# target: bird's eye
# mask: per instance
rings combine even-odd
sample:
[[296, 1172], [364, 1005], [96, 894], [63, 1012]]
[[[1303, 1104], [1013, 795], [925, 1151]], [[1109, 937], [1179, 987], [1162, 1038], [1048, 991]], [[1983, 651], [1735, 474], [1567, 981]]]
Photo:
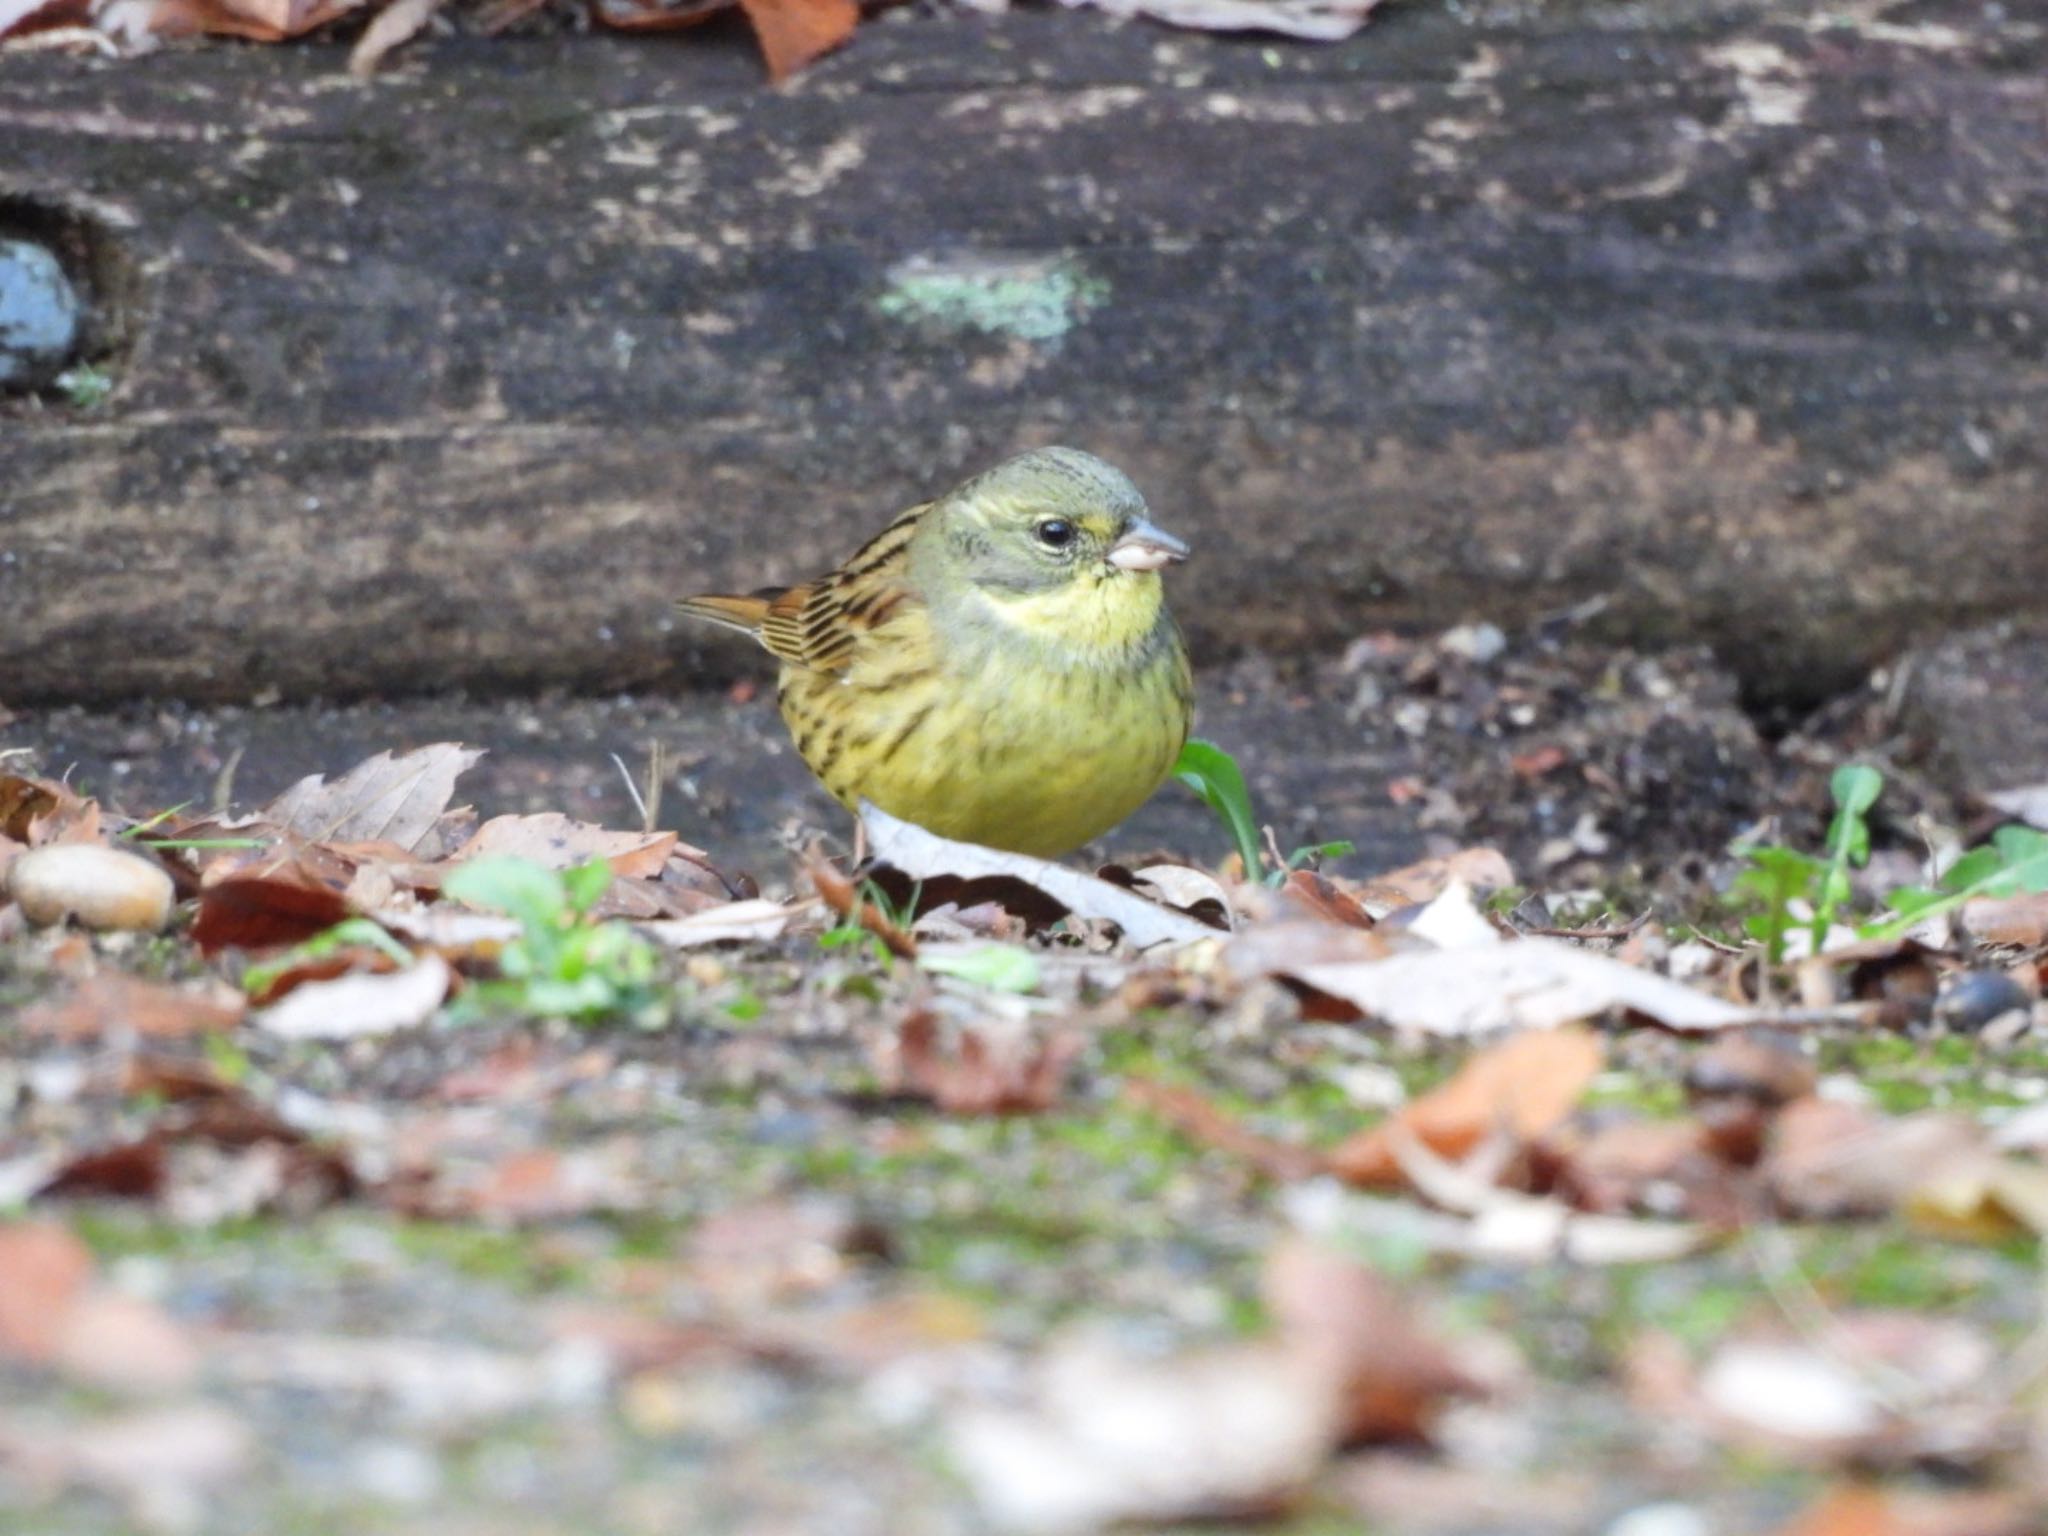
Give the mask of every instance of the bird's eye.
[[1054, 550], [1064, 549], [1071, 545], [1076, 535], [1076, 529], [1072, 523], [1064, 519], [1054, 518], [1039, 522], [1035, 528], [1035, 534], [1041, 543]]

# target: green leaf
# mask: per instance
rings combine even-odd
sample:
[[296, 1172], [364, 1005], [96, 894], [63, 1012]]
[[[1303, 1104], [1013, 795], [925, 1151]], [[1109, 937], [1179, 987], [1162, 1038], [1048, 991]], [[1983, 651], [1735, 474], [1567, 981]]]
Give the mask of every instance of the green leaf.
[[1993, 837], [1993, 845], [2006, 860], [2013, 878], [2022, 889], [2034, 893], [2048, 892], [2048, 833], [2016, 823], [1999, 828]]
[[1830, 852], [1860, 865], [1868, 861], [1870, 840], [1866, 816], [1880, 795], [1884, 780], [1878, 770], [1863, 764], [1847, 764], [1837, 769], [1831, 780], [1831, 795], [1838, 809], [1829, 829], [1826, 842]]
[[921, 950], [917, 958], [920, 968], [933, 973], [952, 976], [992, 990], [1023, 994], [1037, 991], [1042, 981], [1041, 965], [1033, 953], [1019, 946], [992, 943], [959, 950]]
[[2048, 834], [2015, 823], [1998, 829], [1989, 845], [1973, 849], [1954, 862], [1942, 877], [1940, 894], [1910, 889], [1893, 892], [1889, 900], [1895, 915], [1860, 930], [1866, 938], [1895, 938], [1924, 920], [1957, 908], [1976, 895], [1998, 896], [2048, 890]]
[[1191, 739], [1185, 743], [1174, 768], [1174, 778], [1200, 796], [1229, 831], [1249, 878], [1256, 876], [1261, 864], [1259, 830], [1243, 775], [1233, 756], [1207, 740]]
[[506, 855], [481, 855], [460, 865], [443, 880], [442, 893], [474, 907], [512, 916], [530, 931], [558, 925], [567, 906], [567, 890], [559, 874], [529, 860]]
[[613, 882], [613, 872], [607, 861], [601, 858], [595, 858], [563, 872], [562, 878], [569, 908], [578, 914], [590, 912]]
[[1356, 851], [1356, 844], [1348, 840], [1338, 840], [1315, 845], [1309, 845], [1297, 848], [1287, 857], [1287, 868], [1293, 870], [1311, 862], [1321, 862], [1347, 856]]
[[265, 992], [286, 972], [308, 961], [344, 948], [365, 947], [374, 949], [401, 966], [410, 965], [413, 954], [379, 924], [368, 918], [354, 917], [340, 922], [296, 946], [281, 956], [244, 970], [241, 980], [242, 990], [252, 994]]

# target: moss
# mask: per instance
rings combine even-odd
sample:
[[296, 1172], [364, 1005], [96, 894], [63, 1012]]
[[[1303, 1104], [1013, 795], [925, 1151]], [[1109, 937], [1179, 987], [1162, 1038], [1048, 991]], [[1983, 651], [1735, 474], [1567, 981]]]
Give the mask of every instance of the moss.
[[1084, 272], [1076, 263], [1062, 259], [1001, 259], [977, 258], [942, 260], [916, 258], [893, 267], [875, 307], [885, 316], [949, 332], [971, 331], [1036, 343], [1057, 343], [1109, 296], [1108, 284]]

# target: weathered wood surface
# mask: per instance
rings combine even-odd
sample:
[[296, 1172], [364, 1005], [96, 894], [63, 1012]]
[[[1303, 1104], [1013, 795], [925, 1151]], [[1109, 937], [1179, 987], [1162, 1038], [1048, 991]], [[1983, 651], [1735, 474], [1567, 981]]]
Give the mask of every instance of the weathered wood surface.
[[348, 80], [333, 49], [216, 46], [119, 64], [0, 57], [0, 188], [98, 209], [140, 278], [116, 395], [100, 409], [0, 407], [0, 701], [620, 684], [719, 675], [738, 658], [669, 619], [670, 593], [801, 576], [839, 556], [897, 505], [1022, 444], [1069, 440], [1122, 462], [1198, 549], [1178, 598], [1200, 649], [1330, 644], [1384, 623], [1510, 622], [1604, 596], [1603, 622], [1634, 637], [1710, 638], [1762, 694], [1810, 694], [1934, 625], [2048, 606], [2048, 53], [2039, 8], [1927, 0], [1897, 21], [1877, 6], [1395, 7], [1352, 43], [1326, 48], [1219, 40], [1067, 14], [890, 19], [785, 91], [768, 91], [736, 39], [430, 43], [368, 87]]

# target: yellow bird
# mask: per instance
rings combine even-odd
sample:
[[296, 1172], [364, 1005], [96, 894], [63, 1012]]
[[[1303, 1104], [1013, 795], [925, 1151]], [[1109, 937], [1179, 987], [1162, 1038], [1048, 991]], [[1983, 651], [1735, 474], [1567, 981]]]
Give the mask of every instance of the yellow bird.
[[1146, 800], [1170, 773], [1191, 726], [1192, 678], [1182, 637], [1165, 604], [1160, 568], [1187, 557], [1187, 546], [1149, 521], [1143, 497], [1124, 474], [1098, 458], [1066, 447], [1026, 452], [901, 515], [832, 573], [802, 585], [741, 596], [706, 595], [683, 599], [679, 611], [754, 635], [781, 663], [778, 703], [800, 755], [833, 795], [851, 810], [862, 800], [944, 836], [1041, 856], [1064, 854], [1115, 826]]

